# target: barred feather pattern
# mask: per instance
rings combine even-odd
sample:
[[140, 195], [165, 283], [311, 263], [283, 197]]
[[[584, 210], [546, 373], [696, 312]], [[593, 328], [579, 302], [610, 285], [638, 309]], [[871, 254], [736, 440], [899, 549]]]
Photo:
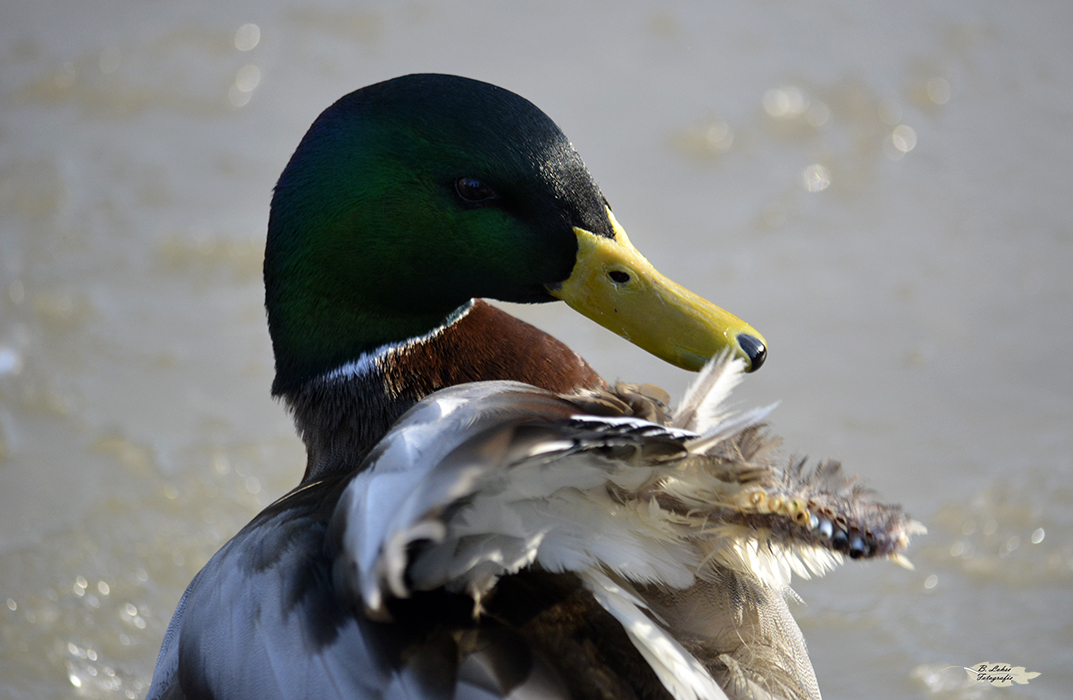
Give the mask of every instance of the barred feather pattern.
[[620, 383], [612, 390], [560, 395], [513, 382], [481, 382], [439, 391], [408, 411], [368, 458], [339, 501], [331, 527], [337, 589], [376, 618], [386, 615], [386, 600], [441, 587], [473, 596], [475, 616], [499, 579], [533, 565], [553, 573], [576, 573], [598, 602], [619, 621], [672, 696], [680, 700], [699, 698], [819, 698], [819, 693], [801, 634], [786, 605], [792, 575], [821, 574], [844, 560], [886, 557], [904, 565], [909, 536], [924, 530], [897, 506], [884, 504], [829, 460], [809, 469], [802, 458], [779, 465], [778, 443], [762, 426], [771, 407], [729, 416], [723, 405], [743, 369], [741, 362], [723, 357], [710, 363], [676, 411], [669, 410], [667, 395], [657, 388]]
[[903, 554], [912, 535], [925, 532], [924, 526], [908, 517], [900, 507], [880, 502], [874, 493], [846, 475], [837, 461], [825, 461], [809, 469], [805, 459], [791, 459], [785, 468], [776, 468], [768, 454], [778, 442], [766, 436], [760, 426], [751, 426], [702, 455], [693, 455], [680, 463], [678, 472], [661, 480], [652, 490], [652, 495], [666, 509], [679, 514], [706, 553], [705, 559], [754, 576], [774, 589], [790, 584], [791, 572], [808, 579], [812, 574], [821, 575], [843, 561], [843, 554], [855, 559], [886, 557], [903, 566], [911, 566]]

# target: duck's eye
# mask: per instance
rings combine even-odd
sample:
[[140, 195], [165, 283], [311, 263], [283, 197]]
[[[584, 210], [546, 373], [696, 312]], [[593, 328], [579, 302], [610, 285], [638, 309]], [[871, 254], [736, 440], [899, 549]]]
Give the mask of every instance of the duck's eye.
[[629, 282], [631, 278], [628, 273], [618, 270], [613, 270], [608, 273], [608, 275], [612, 281], [618, 284], [624, 284]]
[[495, 197], [496, 193], [492, 188], [479, 180], [471, 177], [461, 177], [455, 181], [455, 188], [457, 193], [462, 200], [470, 203], [474, 203], [486, 201]]

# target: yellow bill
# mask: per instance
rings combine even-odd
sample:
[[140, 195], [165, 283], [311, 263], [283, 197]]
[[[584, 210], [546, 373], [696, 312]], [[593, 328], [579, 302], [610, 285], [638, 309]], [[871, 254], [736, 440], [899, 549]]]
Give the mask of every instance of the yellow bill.
[[632, 245], [623, 229], [608, 211], [616, 236], [612, 239], [578, 228], [573, 229], [578, 239], [577, 261], [570, 277], [561, 283], [549, 288], [549, 292], [582, 314], [664, 360], [688, 370], [698, 371], [707, 360], [728, 349], [746, 362], [750, 372], [758, 369], [766, 358], [766, 342], [758, 332], [742, 320], [682, 287], [659, 273]]

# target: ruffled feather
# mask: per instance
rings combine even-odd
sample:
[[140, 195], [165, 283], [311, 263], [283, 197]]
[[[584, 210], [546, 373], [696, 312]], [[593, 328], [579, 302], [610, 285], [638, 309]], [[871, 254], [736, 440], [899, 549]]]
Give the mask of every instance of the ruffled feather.
[[[789, 648], [804, 645], [783, 601], [792, 575], [822, 574], [842, 561], [842, 555], [901, 559], [910, 535], [922, 529], [897, 507], [878, 503], [831, 462], [806, 472], [802, 461], [776, 466], [774, 441], [760, 427], [770, 407], [730, 416], [723, 406], [742, 369], [742, 362], [723, 358], [710, 363], [674, 413], [667, 411], [663, 395], [622, 384], [615, 391], [560, 395], [513, 382], [483, 382], [451, 388], [430, 396], [402, 418], [348, 486], [333, 515], [336, 583], [376, 619], [386, 617], [388, 600], [440, 588], [471, 596], [476, 616], [500, 579], [529, 567], [578, 575], [600, 604], [620, 622], [669, 692], [680, 700], [725, 697], [712, 678], [731, 669], [711, 645], [698, 647], [705, 666], [683, 647], [675, 629], [652, 611], [671, 593], [705, 590], [728, 583], [753, 591], [731, 617], [726, 607], [704, 611], [709, 621], [740, 628], [744, 619], [779, 619]], [[799, 679], [806, 692], [786, 697], [810, 697], [815, 678], [802, 650], [791, 665], [760, 653], [737, 655], [733, 673], [762, 679], [767, 665]]]

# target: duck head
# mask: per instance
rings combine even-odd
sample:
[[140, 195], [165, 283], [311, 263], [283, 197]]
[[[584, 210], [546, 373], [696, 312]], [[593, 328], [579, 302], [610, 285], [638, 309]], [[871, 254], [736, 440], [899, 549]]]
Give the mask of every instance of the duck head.
[[494, 85], [455, 76], [427, 74], [405, 76], [363, 88], [340, 99], [315, 121], [289, 162], [273, 193], [265, 262], [266, 304], [278, 371], [272, 391], [278, 395], [377, 348], [425, 335], [444, 325], [471, 298], [484, 297], [513, 302], [565, 301], [573, 308], [662, 359], [695, 371], [709, 358], [727, 349], [756, 370], [766, 357], [766, 342], [750, 325], [660, 275], [631, 244], [579, 155], [555, 123], [526, 99]]

